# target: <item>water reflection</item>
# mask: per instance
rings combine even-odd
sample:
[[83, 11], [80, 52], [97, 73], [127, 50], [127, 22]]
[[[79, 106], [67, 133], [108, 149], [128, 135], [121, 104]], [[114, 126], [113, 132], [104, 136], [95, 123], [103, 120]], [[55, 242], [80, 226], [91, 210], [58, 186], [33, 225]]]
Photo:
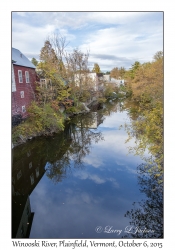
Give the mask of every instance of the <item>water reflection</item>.
[[[152, 170], [152, 166], [148, 167], [148, 164], [142, 164], [137, 167], [138, 175], [138, 182], [140, 186], [140, 191], [146, 194], [146, 199], [142, 200], [137, 203], [133, 202], [133, 208], [124, 215], [129, 218], [131, 227], [130, 228], [131, 236], [134, 238], [163, 238], [163, 184], [162, 175], [158, 174], [158, 170], [156, 173]], [[142, 232], [146, 230], [146, 234]], [[151, 173], [150, 171], [151, 168]]]
[[[123, 106], [124, 109], [128, 108], [128, 115], [131, 120], [130, 126], [126, 125], [125, 127], [130, 139], [133, 138], [137, 141], [134, 147], [130, 147], [130, 152], [138, 154], [144, 159], [145, 163], [140, 164], [137, 168], [138, 178], [138, 183], [140, 187], [140, 191], [146, 195], [144, 200], [143, 198], [140, 202], [134, 202], [132, 209], [127, 211], [125, 215], [127, 217], [130, 219], [130, 224], [131, 226], [127, 228], [130, 232], [132, 238], [163, 238], [163, 148], [162, 139], [159, 139], [159, 145], [157, 141], [156, 136], [149, 138], [145, 130], [145, 126], [147, 129], [147, 131], [152, 129], [154, 133], [154, 131], [151, 127], [148, 121], [142, 114], [137, 111], [137, 104], [135, 103], [126, 102]], [[144, 153], [146, 149], [149, 153], [149, 157], [145, 157]], [[129, 235], [125, 235], [126, 239]], [[140, 125], [140, 121], [143, 123]], [[158, 125], [156, 129], [159, 129]], [[160, 132], [162, 129], [160, 127]]]
[[33, 220], [34, 214], [31, 210], [30, 201], [29, 196], [22, 195], [18, 192], [15, 192], [13, 188], [13, 192], [17, 193], [14, 196], [13, 194], [12, 205], [12, 221], [13, 225], [12, 230], [12, 238], [27, 238], [29, 237], [32, 224]]
[[[89, 127], [94, 127], [94, 124], [97, 124], [97, 122], [100, 119], [98, 113], [91, 113], [85, 116], [77, 117], [71, 120], [71, 122], [67, 124], [64, 133], [64, 138], [61, 144], [57, 148], [57, 152], [54, 151], [55, 157], [51, 154], [48, 160], [47, 158], [47, 164], [46, 168], [47, 170], [46, 174], [50, 179], [56, 183], [60, 181], [67, 176], [71, 169], [70, 165], [72, 160], [74, 163], [74, 168], [83, 168], [83, 160], [90, 152], [90, 147], [93, 142], [97, 143], [101, 140], [103, 140], [102, 133], [94, 130], [90, 130]], [[49, 144], [49, 146], [53, 146]]]
[[103, 139], [101, 132], [97, 132], [87, 129], [90, 127], [98, 126], [100, 122], [100, 117], [97, 112], [91, 113], [86, 116], [76, 117], [66, 124], [64, 132], [49, 138], [38, 138], [27, 145], [22, 145], [13, 149], [12, 186], [12, 238], [27, 238], [29, 237], [34, 214], [31, 212], [30, 201], [29, 197], [36, 186], [46, 171], [46, 176], [55, 183], [60, 182], [68, 176], [69, 171], [71, 171], [70, 162], [74, 159], [74, 167], [79, 168], [83, 166], [83, 159], [90, 151], [90, 146], [93, 141], [98, 144], [98, 141]]
[[[146, 196], [144, 192], [140, 192], [137, 184], [136, 165], [142, 162], [139, 156], [127, 155], [127, 149], [125, 142], [127, 135], [124, 129], [119, 129], [120, 125], [125, 123], [127, 118], [127, 112], [122, 109], [124, 103], [109, 102], [100, 110], [96, 112], [92, 112], [87, 115], [77, 116], [71, 119], [66, 125], [64, 133], [49, 137], [36, 138], [30, 142], [13, 149], [13, 158], [12, 179], [13, 183], [12, 202], [13, 206], [12, 219], [13, 232], [12, 237], [21, 238], [25, 237], [38, 238], [120, 238], [125, 235], [125, 228], [129, 225], [130, 219], [128, 216], [124, 216], [125, 211], [131, 209], [133, 201], [137, 202]], [[122, 230], [122, 234], [107, 233], [103, 232], [99, 234], [95, 230], [99, 224], [104, 229], [110, 225], [114, 229]], [[129, 233], [127, 237], [132, 237]]]
[[12, 180], [12, 238], [27, 238], [29, 237], [33, 219], [34, 214], [31, 210], [30, 204], [30, 200], [29, 196], [35, 188], [37, 184], [45, 173], [45, 162], [40, 153], [40, 148], [25, 147], [21, 147], [21, 150], [13, 150], [13, 157]]

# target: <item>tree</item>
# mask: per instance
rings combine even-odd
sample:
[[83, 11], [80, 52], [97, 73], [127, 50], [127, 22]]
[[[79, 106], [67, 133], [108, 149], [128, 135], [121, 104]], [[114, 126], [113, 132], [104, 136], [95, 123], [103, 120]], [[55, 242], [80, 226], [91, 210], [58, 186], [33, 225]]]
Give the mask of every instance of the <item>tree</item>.
[[49, 37], [48, 40], [52, 45], [52, 49], [53, 48], [58, 60], [58, 68], [60, 76], [64, 78], [68, 78], [67, 73], [66, 67], [65, 66], [67, 55], [66, 51], [65, 50], [68, 44], [65, 37], [63, 37], [58, 34], [55, 33]]
[[[160, 175], [158, 171], [154, 170], [154, 172], [150, 171], [148, 164], [142, 164], [137, 167], [138, 179], [138, 183], [140, 186], [140, 191], [145, 194], [145, 198], [138, 202], [134, 202], [131, 210], [126, 212], [125, 217], [129, 217], [131, 227], [130, 236], [134, 238], [163, 238], [163, 186], [162, 182], [163, 178], [163, 175]], [[152, 229], [147, 232], [141, 232], [141, 230], [136, 232], [136, 228], [142, 229], [146, 228], [147, 229]], [[129, 236], [126, 235], [125, 238]], [[133, 229], [133, 234], [132, 232]]]
[[43, 47], [42, 48], [40, 54], [40, 59], [42, 62], [51, 64], [52, 66], [56, 66], [57, 63], [58, 65], [58, 59], [56, 54], [49, 40], [46, 40]]
[[100, 73], [101, 71], [99, 65], [96, 63], [94, 63], [94, 68], [93, 66], [92, 72], [96, 73]]
[[38, 65], [38, 61], [34, 58], [33, 57], [31, 61], [36, 67]]
[[119, 74], [122, 79], [123, 79], [126, 71], [124, 67], [121, 67], [119, 70]]
[[110, 76], [113, 78], [118, 79], [120, 75], [118, 67], [116, 67], [112, 69], [110, 73]]
[[141, 65], [140, 62], [136, 61], [135, 61], [134, 65], [133, 63], [131, 69], [129, 70], [129, 74], [132, 80], [133, 79], [134, 79], [136, 75], [136, 73], [140, 66]]
[[156, 53], [153, 58], [155, 61], [159, 60], [163, 58], [163, 51], [160, 51], [156, 52]]
[[86, 91], [89, 85], [90, 80], [88, 77], [89, 70], [88, 67], [88, 60], [89, 54], [88, 50], [86, 53], [81, 52], [79, 49], [74, 49], [72, 53], [71, 54], [67, 54], [66, 59], [66, 64], [67, 72], [72, 90], [72, 95], [78, 99], [79, 101], [84, 91]]
[[38, 64], [38, 68], [40, 73], [40, 77], [44, 78], [44, 83], [37, 87], [38, 93], [38, 100], [41, 104], [45, 105], [45, 104], [50, 102], [56, 100], [60, 101], [65, 98], [66, 95], [66, 98], [68, 93], [67, 93], [65, 84], [60, 72], [60, 68], [62, 67], [62, 70], [64, 66], [60, 64], [60, 62], [56, 54], [54, 48], [53, 50], [52, 45], [49, 40], [46, 40], [43, 47], [42, 47], [40, 55], [40, 63]]
[[111, 77], [116, 79], [123, 78], [124, 78], [125, 73], [126, 71], [124, 67], [119, 68], [117, 67], [116, 67], [112, 69], [110, 73], [110, 75]]
[[63, 93], [65, 93], [65, 89], [62, 83], [63, 82], [69, 83], [71, 90], [70, 96], [74, 99], [76, 105], [80, 101], [86, 101], [90, 96], [89, 91], [93, 84], [92, 79], [88, 74], [90, 71], [88, 67], [88, 61], [89, 53], [87, 50], [86, 54], [77, 48], [73, 50], [70, 54], [65, 49], [67, 45], [66, 39], [56, 34], [54, 34], [47, 39], [41, 51], [40, 56], [40, 62], [38, 66], [39, 71], [42, 77], [48, 80], [52, 88], [43, 90], [42, 96], [48, 96], [45, 100], [49, 101], [55, 99], [59, 92], [59, 96], [63, 97]]
[[146, 147], [152, 155], [156, 157], [156, 162], [159, 167], [162, 168], [163, 150], [163, 57], [155, 61], [142, 64], [136, 64], [132, 66], [138, 66], [135, 72], [134, 77], [130, 82], [132, 91], [132, 99], [139, 104], [139, 108], [137, 109], [138, 117], [136, 121], [133, 121], [130, 130], [128, 134], [136, 136], [137, 140], [136, 146], [134, 150], [138, 153], [142, 152]]

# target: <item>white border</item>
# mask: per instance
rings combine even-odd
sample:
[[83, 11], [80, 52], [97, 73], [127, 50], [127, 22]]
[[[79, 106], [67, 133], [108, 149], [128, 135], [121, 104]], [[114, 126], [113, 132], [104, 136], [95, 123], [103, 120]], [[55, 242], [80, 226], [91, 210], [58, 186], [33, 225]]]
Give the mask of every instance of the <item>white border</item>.
[[[1, 142], [0, 146], [1, 160], [1, 175], [0, 186], [1, 193], [0, 220], [0, 245], [1, 249], [12, 249], [11, 230], [11, 220], [10, 216], [11, 212], [11, 132], [11, 50], [11, 11], [56, 11], [54, 10], [63, 11], [164, 11], [164, 29], [165, 69], [165, 110], [164, 118], [165, 128], [165, 133], [164, 137], [165, 141], [165, 221], [165, 235], [163, 240], [152, 240], [152, 242], [163, 242], [163, 249], [172, 249], [174, 245], [173, 239], [174, 237], [173, 230], [175, 205], [174, 204], [174, 194], [173, 190], [174, 186], [175, 169], [173, 155], [175, 151], [174, 140], [175, 119], [174, 102], [174, 59], [174, 50], [175, 44], [174, 37], [174, 8], [173, 1], [148, 0], [144, 1], [129, 0], [115, 2], [110, 0], [101, 2], [92, 0], [86, 1], [57, 1], [53, 0], [47, 1], [35, 0], [25, 1], [17, 0], [13, 1], [7, 0], [0, 3], [1, 16], [0, 14], [1, 28], [1, 37], [0, 41], [1, 59], [1, 72], [3, 72], [1, 80], [0, 102], [1, 118]], [[53, 239], [49, 242], [55, 242]], [[143, 240], [135, 240], [139, 242]], [[141, 247], [138, 249], [146, 249]]]

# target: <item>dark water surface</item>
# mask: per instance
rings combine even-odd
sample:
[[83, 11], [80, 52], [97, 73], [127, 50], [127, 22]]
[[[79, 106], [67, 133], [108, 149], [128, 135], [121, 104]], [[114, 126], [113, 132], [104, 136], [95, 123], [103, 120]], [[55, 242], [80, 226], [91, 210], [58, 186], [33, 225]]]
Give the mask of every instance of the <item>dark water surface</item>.
[[133, 202], [138, 202], [147, 197], [140, 189], [138, 182], [137, 166], [144, 162], [141, 158], [128, 153], [128, 146], [134, 146], [134, 139], [129, 143], [125, 143], [128, 136], [124, 128], [120, 126], [130, 122], [127, 110], [121, 109], [122, 103], [117, 103], [113, 102], [108, 104], [104, 109], [86, 115], [74, 117], [66, 126], [65, 131], [52, 137], [43, 137], [34, 139], [13, 149], [12, 172], [12, 238], [73, 238], [113, 238], [132, 237], [137, 225], [131, 231], [130, 219], [125, 215], [127, 211], [133, 208]]

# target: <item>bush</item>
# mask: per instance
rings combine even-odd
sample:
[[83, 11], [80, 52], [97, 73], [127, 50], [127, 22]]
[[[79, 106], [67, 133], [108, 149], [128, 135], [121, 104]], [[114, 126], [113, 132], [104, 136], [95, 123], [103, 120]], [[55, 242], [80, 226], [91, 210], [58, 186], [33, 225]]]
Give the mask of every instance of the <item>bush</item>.
[[108, 100], [104, 97], [99, 98], [97, 99], [98, 103], [104, 103]]
[[105, 89], [104, 94], [104, 95], [106, 98], [111, 97], [112, 97], [114, 92], [115, 92], [115, 88], [112, 84], [108, 84]]
[[66, 108], [66, 113], [69, 114], [78, 112], [78, 108], [77, 108], [73, 106], [71, 107]]
[[12, 139], [13, 143], [15, 143], [22, 139], [21, 138], [21, 137], [25, 139], [24, 140], [29, 138], [35, 136], [43, 134], [49, 134], [54, 132], [58, 132], [64, 129], [64, 117], [62, 113], [58, 111], [56, 112], [51, 106], [51, 104], [47, 104], [43, 107], [39, 107], [36, 102], [32, 102], [32, 104], [28, 107], [27, 111], [29, 115], [29, 118], [24, 122], [19, 125], [12, 130]]
[[29, 118], [35, 125], [38, 129], [40, 131], [49, 130], [53, 130], [57, 131], [59, 130], [63, 130], [64, 127], [63, 122], [63, 115], [58, 111], [56, 112], [49, 103], [44, 106], [45, 107], [39, 107], [34, 101], [30, 106], [27, 111], [28, 111], [30, 117]]
[[88, 90], [84, 90], [82, 94], [81, 95], [79, 100], [82, 102], [86, 102], [91, 96], [90, 91]]

